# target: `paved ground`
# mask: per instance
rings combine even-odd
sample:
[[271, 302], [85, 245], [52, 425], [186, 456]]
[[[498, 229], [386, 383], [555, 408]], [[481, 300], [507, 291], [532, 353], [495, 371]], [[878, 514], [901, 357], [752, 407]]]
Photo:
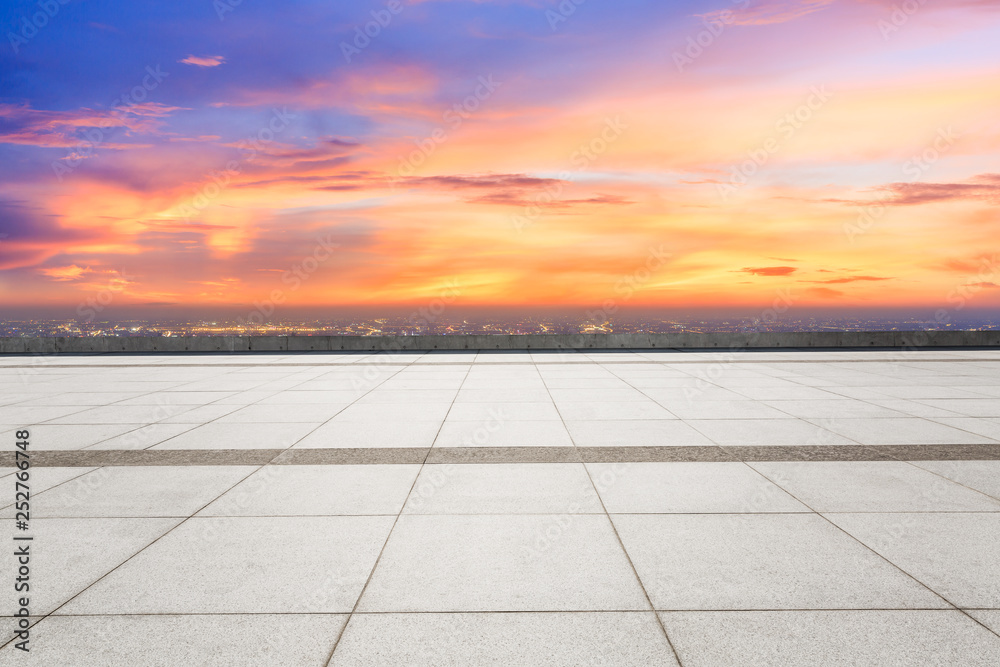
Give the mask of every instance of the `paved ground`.
[[[31, 536], [31, 653], [14, 648], [16, 562], [10, 546], [0, 558], [3, 628], [0, 665], [677, 665], [997, 665], [1000, 657], [1000, 351], [638, 352], [0, 357], [0, 449], [4, 450], [0, 503], [9, 536]], [[17, 532], [13, 519], [15, 430], [30, 429], [31, 528]]]

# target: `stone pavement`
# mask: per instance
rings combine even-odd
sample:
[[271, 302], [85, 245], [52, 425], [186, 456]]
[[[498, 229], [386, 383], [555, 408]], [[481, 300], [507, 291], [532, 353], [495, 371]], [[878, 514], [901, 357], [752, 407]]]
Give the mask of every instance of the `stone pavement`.
[[[15, 649], [17, 563], [12, 540], [0, 558], [3, 626], [0, 665], [858, 665], [997, 665], [1000, 656], [1000, 350], [680, 352], [682, 351], [26, 356], [0, 356], [0, 506], [8, 537], [31, 536], [30, 654]], [[31, 528], [15, 528], [15, 434], [29, 430]]]

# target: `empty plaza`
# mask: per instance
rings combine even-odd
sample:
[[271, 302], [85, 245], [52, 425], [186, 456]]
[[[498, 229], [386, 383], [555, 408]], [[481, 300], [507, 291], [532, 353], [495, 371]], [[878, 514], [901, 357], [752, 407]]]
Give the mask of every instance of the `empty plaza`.
[[[0, 665], [684, 665], [1000, 665], [1000, 350], [946, 348], [922, 350], [687, 350], [28, 355], [0, 355], [1, 505], [9, 536], [31, 536], [30, 654], [15, 649], [18, 599], [12, 588], [1, 601], [6, 619]], [[16, 529], [16, 443], [23, 438], [30, 461], [30, 530]], [[0, 558], [6, 588], [17, 578], [17, 560]]]

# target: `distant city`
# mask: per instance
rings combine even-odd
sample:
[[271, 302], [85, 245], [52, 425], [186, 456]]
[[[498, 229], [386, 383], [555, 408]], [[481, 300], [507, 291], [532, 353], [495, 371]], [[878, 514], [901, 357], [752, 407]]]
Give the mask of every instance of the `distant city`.
[[975, 317], [967, 320], [953, 319], [943, 322], [930, 318], [857, 317], [853, 318], [810, 317], [799, 319], [784, 317], [771, 321], [738, 317], [657, 319], [653, 318], [610, 318], [599, 322], [566, 316], [547, 318], [528, 317], [521, 319], [507, 317], [448, 320], [441, 318], [416, 319], [401, 317], [284, 321], [250, 324], [242, 320], [206, 320], [202, 319], [161, 321], [145, 320], [128, 320], [82, 323], [78, 321], [33, 319], [0, 321], [0, 337], [84, 337], [88, 336], [155, 337], [242, 335], [278, 336], [341, 335], [361, 336], [416, 335], [488, 335], [610, 333], [674, 333], [820, 331], [1000, 330], [1000, 317]]

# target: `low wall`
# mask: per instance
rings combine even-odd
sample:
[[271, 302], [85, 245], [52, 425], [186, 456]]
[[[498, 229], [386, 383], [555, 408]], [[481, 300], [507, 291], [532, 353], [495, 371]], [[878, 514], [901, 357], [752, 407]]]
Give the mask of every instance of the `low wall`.
[[157, 338], [135, 337], [40, 337], [30, 338], [0, 337], [0, 354], [121, 353], [157, 352], [245, 352], [451, 350], [653, 349], [854, 348], [1000, 347], [1000, 331], [961, 331], [891, 332], [779, 332], [745, 333], [585, 334], [407, 336], [218, 336]]

